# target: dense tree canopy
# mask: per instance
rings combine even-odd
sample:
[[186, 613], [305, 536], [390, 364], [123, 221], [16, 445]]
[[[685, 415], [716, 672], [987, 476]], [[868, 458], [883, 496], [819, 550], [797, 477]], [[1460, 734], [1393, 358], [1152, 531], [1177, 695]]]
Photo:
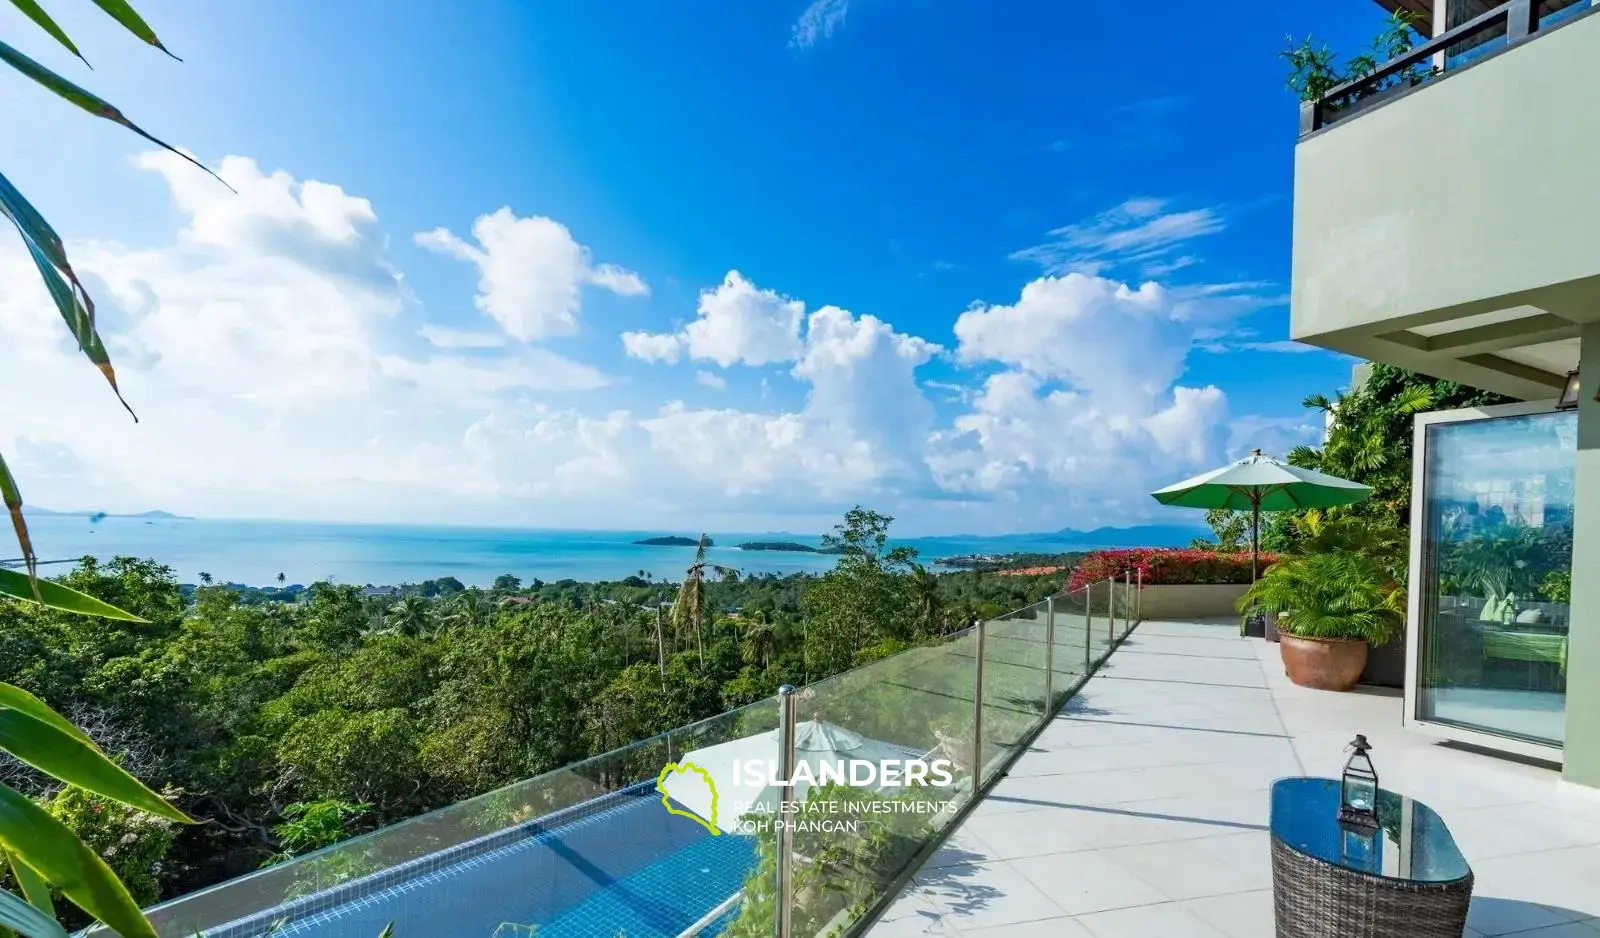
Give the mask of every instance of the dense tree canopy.
[[0, 778], [43, 802], [94, 844], [116, 845], [131, 834], [116, 866], [144, 901], [181, 894], [370, 828], [437, 808], [771, 695], [781, 683], [805, 683], [1040, 599], [1061, 587], [1067, 576], [1001, 576], [985, 572], [936, 573], [916, 565], [914, 552], [888, 544], [889, 518], [859, 507], [828, 538], [840, 550], [838, 567], [824, 575], [707, 576], [699, 585], [700, 623], [665, 615], [681, 586], [643, 573], [607, 583], [521, 581], [509, 573], [488, 590], [469, 588], [448, 577], [386, 591], [327, 583], [249, 588], [222, 585], [180, 586], [159, 562], [122, 557], [103, 563], [87, 558], [62, 581], [141, 616], [146, 624], [90, 618], [0, 599], [0, 680], [22, 686], [81, 724], [115, 758], [204, 823], [190, 827], [153, 827], [134, 812], [105, 810], [15, 762], [0, 761]]

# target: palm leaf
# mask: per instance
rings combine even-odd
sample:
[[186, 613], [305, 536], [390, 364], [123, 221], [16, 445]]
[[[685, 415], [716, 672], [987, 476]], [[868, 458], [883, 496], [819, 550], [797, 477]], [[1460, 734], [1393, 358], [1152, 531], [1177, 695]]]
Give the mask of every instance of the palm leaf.
[[68, 720], [57, 713], [40, 699], [27, 691], [10, 684], [0, 683], [0, 708], [8, 708], [22, 712], [49, 724], [57, 730], [73, 735], [82, 742], [91, 742], [90, 738]]
[[30, 597], [36, 602], [43, 603], [37, 580], [37, 560], [22, 510], [23, 505], [19, 490], [5, 463], [3, 454], [0, 454], [0, 498], [8, 512], [26, 563], [30, 585]]
[[187, 823], [189, 819], [164, 799], [113, 762], [93, 744], [21, 710], [0, 706], [0, 748], [21, 761], [59, 780], [137, 809], [180, 823]]
[[151, 28], [126, 0], [91, 0], [99, 7], [130, 32], [145, 42], [159, 49], [174, 59], [179, 59], [164, 46]]
[[0, 568], [0, 596], [8, 596], [19, 599], [39, 602], [43, 606], [77, 614], [141, 623], [146, 620], [79, 591], [48, 580], [40, 580], [9, 569]]
[[51, 264], [66, 276], [78, 293], [83, 294], [84, 303], [90, 322], [94, 320], [94, 308], [69, 261], [62, 240], [45, 219], [10, 181], [0, 174], [0, 212], [7, 215], [25, 239], [41, 249]]
[[93, 323], [91, 308], [86, 295], [73, 290], [50, 263], [38, 246], [25, 238], [25, 242], [38, 271], [59, 311], [86, 356], [97, 366], [112, 388], [118, 400], [136, 421], [137, 416], [123, 397], [108, 353]]
[[50, 916], [8, 892], [0, 891], [0, 926], [10, 929], [23, 938], [67, 938], [67, 933], [63, 927]]
[[32, 20], [87, 66], [89, 64], [72, 40], [35, 0], [10, 0], [25, 16]]
[[[56, 74], [7, 44], [0, 42], [0, 59], [55, 94], [91, 114], [117, 123], [154, 144], [181, 157], [226, 184], [217, 174], [191, 156], [155, 137], [131, 121], [115, 106]], [[115, 0], [95, 0], [103, 5]]]
[[7, 851], [0, 849], [0, 857], [11, 871], [13, 877], [18, 883], [28, 903], [40, 912], [54, 920], [54, 906], [49, 886], [37, 872]]
[[104, 861], [85, 845], [67, 826], [29, 799], [5, 785], [0, 785], [0, 845], [36, 871], [76, 905], [126, 938], [159, 938], [127, 890]]

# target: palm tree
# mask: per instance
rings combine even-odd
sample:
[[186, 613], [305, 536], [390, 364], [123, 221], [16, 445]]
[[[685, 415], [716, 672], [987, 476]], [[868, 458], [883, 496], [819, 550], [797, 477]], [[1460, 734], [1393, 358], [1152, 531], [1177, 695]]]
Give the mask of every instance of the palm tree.
[[432, 611], [428, 603], [420, 597], [408, 596], [389, 606], [390, 627], [402, 634], [409, 635], [414, 637], [423, 635], [428, 631]]
[[750, 664], [759, 663], [762, 668], [766, 669], [775, 650], [776, 636], [774, 626], [765, 610], [756, 610], [748, 615], [743, 622], [744, 642], [742, 651], [744, 660]]
[[213, 583], [213, 576], [208, 572], [203, 571], [199, 573], [199, 578], [202, 585], [209, 586]]
[[671, 610], [671, 619], [675, 628], [681, 629], [687, 626], [696, 636], [700, 661], [704, 665], [704, 645], [702, 627], [705, 600], [704, 583], [705, 574], [708, 569], [724, 576], [737, 576], [738, 571], [728, 567], [713, 564], [705, 559], [709, 540], [703, 532], [699, 539], [694, 561], [686, 571], [685, 579]]
[[940, 631], [939, 623], [943, 604], [939, 596], [937, 575], [920, 564], [913, 563], [911, 570], [911, 586], [914, 609], [915, 621], [926, 634], [934, 634]]
[[481, 625], [484, 619], [487, 604], [483, 601], [481, 589], [472, 587], [456, 596], [448, 613], [443, 620], [447, 625], [471, 628]]
[[280, 571], [277, 575], [276, 579], [281, 590], [286, 582], [286, 574]]

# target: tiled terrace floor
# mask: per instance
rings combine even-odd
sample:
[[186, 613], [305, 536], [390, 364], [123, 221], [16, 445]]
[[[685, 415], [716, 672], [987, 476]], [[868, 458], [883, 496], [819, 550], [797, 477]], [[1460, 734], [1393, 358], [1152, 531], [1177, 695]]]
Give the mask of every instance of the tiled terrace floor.
[[1439, 745], [1401, 728], [1399, 692], [1323, 693], [1292, 686], [1283, 675], [1276, 644], [1238, 637], [1236, 622], [1143, 623], [927, 864], [871, 933], [877, 938], [908, 936], [1051, 936], [1055, 938], [1266, 938], [1273, 935], [1267, 789], [1275, 778], [1293, 775], [1337, 776], [1344, 762], [1343, 746], [1358, 732], [1367, 734], [1384, 787], [1420, 798], [1442, 814], [1478, 877], [1467, 937], [1520, 933], [1541, 938], [1600, 938], [1600, 795], [1558, 786], [1555, 772]]

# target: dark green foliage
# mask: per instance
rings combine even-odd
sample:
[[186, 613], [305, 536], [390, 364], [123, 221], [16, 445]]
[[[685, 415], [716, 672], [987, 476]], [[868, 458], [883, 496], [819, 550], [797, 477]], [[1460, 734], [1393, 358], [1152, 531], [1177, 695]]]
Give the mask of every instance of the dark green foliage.
[[[402, 586], [397, 593], [363, 597], [361, 587], [325, 583], [260, 590], [220, 584], [180, 588], [168, 567], [129, 558], [84, 562], [63, 581], [148, 621], [107, 621], [0, 599], [0, 679], [25, 688], [72, 716], [130, 770], [207, 824], [178, 828], [142, 875], [119, 867], [145, 898], [179, 895], [321, 844], [468, 798], [775, 694], [779, 685], [810, 683], [1041, 599], [1062, 587], [1067, 575], [1006, 576], [970, 571], [938, 574], [915, 565], [912, 552], [887, 547], [888, 518], [857, 508], [829, 539], [841, 562], [827, 575], [706, 576], [699, 584], [700, 625], [675, 626], [664, 609], [679, 597], [680, 585], [644, 573], [607, 583], [501, 581], [497, 590], [470, 589], [449, 578]], [[917, 738], [959, 731], [971, 708], [917, 713]], [[49, 788], [11, 763], [0, 774], [32, 797], [49, 798]], [[865, 721], [882, 703], [873, 687], [850, 694]], [[946, 652], [927, 647], [899, 660], [906, 669]], [[329, 867], [328, 883], [349, 872]]]
[[[1286, 85], [1302, 101], [1315, 101], [1342, 84], [1372, 75], [1381, 65], [1411, 50], [1422, 39], [1415, 27], [1417, 17], [1408, 11], [1395, 10], [1368, 49], [1350, 57], [1347, 64], [1341, 68], [1336, 52], [1308, 37], [1297, 44], [1291, 36], [1280, 55], [1291, 66]], [[1432, 68], [1415, 64], [1393, 76], [1371, 83], [1356, 94], [1347, 96], [1347, 100], [1329, 102], [1330, 108], [1346, 107], [1364, 97], [1371, 97], [1394, 88], [1419, 84], [1432, 76]]]

